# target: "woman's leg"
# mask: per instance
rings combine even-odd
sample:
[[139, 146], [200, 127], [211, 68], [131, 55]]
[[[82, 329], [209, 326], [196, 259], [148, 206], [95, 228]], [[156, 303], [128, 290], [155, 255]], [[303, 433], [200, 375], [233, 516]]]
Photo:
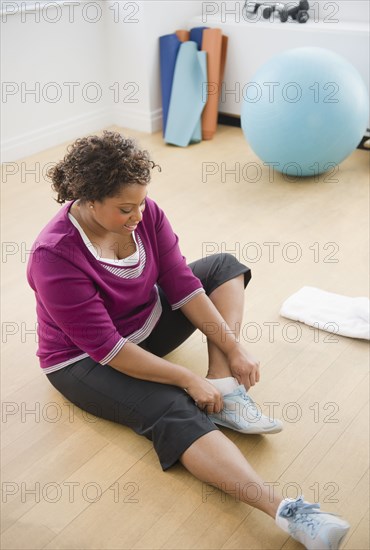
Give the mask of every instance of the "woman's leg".
[[[279, 433], [283, 427], [281, 421], [263, 415], [245, 389], [234, 376], [230, 369], [226, 356], [215, 344], [207, 340], [209, 361], [207, 377], [211, 382], [224, 395], [224, 407], [220, 413], [210, 415], [211, 420], [218, 424], [243, 433], [253, 434], [268, 433]], [[209, 297], [221, 315], [230, 331], [234, 332], [238, 340], [240, 336], [244, 310], [244, 290], [250, 279], [250, 270], [229, 254], [221, 254], [213, 257], [206, 258], [206, 263], [200, 260], [193, 265], [194, 273], [201, 279]], [[222, 327], [215, 326], [214, 331], [220, 330]]]
[[164, 471], [176, 463], [181, 455], [192, 443], [205, 434], [218, 429], [205, 413], [198, 408], [191, 397], [181, 388], [171, 385], [152, 382], [131, 377], [107, 365], [99, 364], [89, 356], [57, 371], [47, 374], [49, 381], [65, 398], [83, 410], [98, 417], [122, 424], [151, 440]]
[[[71, 402], [93, 415], [125, 425], [151, 440], [164, 470], [170, 467], [178, 460], [197, 478], [232, 494], [236, 494], [237, 498], [254, 506], [273, 516], [281, 499], [275, 499], [271, 502], [268, 488], [254, 471], [237, 447], [215, 427], [207, 415], [198, 409], [191, 398], [182, 389], [169, 385], [160, 384], [132, 378], [106, 365], [101, 365], [88, 357], [47, 376], [54, 387]], [[258, 500], [252, 496], [258, 490]], [[247, 491], [247, 483], [254, 485]], [[253, 498], [248, 500], [249, 493]]]
[[271, 493], [267, 485], [253, 469], [236, 446], [220, 432], [211, 432], [197, 439], [181, 456], [180, 460], [185, 467], [200, 480], [214, 486], [231, 495], [236, 499], [248, 504], [264, 512], [275, 519], [277, 525], [292, 537], [301, 543], [309, 550], [337, 550], [350, 527], [349, 523], [337, 516], [320, 510], [320, 505], [316, 503], [312, 504], [305, 501], [302, 496], [295, 499], [283, 499], [280, 494]]
[[[200, 279], [207, 294], [225, 321], [231, 331], [239, 338], [241, 325], [244, 311], [244, 291], [251, 278], [251, 272], [249, 268], [241, 263], [233, 256], [227, 253], [223, 253], [208, 256], [190, 264], [189, 265], [196, 276]], [[219, 350], [215, 344], [207, 340], [209, 364], [208, 369], [207, 378], [211, 379], [228, 378], [232, 376], [227, 360], [223, 353]], [[215, 332], [222, 327], [214, 327]]]
[[[231, 331], [235, 332], [237, 338], [239, 338], [244, 309], [244, 275], [242, 274], [228, 281], [227, 281], [210, 293], [209, 297], [222, 316]], [[212, 379], [223, 378], [232, 376], [228, 363], [224, 354], [219, 350], [215, 344], [207, 340], [209, 363], [207, 377]], [[215, 330], [219, 329], [217, 326]]]
[[278, 507], [282, 500], [281, 495], [270, 494], [270, 489], [253, 469], [235, 444], [219, 431], [215, 431], [206, 434], [194, 442], [182, 455], [180, 459], [185, 468], [200, 480], [216, 487], [226, 493], [230, 494], [239, 500], [259, 509], [275, 519]]
[[[206, 293], [221, 313], [231, 330], [239, 331], [243, 313], [244, 289], [250, 281], [251, 276], [250, 269], [236, 260], [237, 259], [229, 254], [214, 254], [188, 264], [193, 272], [200, 280]], [[162, 315], [157, 325], [147, 339], [138, 345], [158, 356], [165, 356], [183, 343], [196, 329], [185, 316], [180, 309], [173, 311], [160, 287], [159, 292], [162, 308]], [[209, 364], [213, 371], [208, 373], [208, 377], [219, 378], [230, 376], [230, 371], [223, 354], [219, 352], [217, 346], [211, 345], [209, 349]], [[219, 326], [214, 328], [219, 331]]]

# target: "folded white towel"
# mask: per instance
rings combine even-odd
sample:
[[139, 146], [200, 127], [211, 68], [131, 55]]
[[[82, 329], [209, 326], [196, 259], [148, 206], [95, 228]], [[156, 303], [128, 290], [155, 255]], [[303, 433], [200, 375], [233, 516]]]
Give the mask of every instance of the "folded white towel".
[[348, 297], [321, 290], [314, 287], [304, 286], [297, 292], [284, 301], [280, 311], [281, 316], [298, 321], [317, 328], [345, 336], [370, 340], [370, 300], [366, 297]]

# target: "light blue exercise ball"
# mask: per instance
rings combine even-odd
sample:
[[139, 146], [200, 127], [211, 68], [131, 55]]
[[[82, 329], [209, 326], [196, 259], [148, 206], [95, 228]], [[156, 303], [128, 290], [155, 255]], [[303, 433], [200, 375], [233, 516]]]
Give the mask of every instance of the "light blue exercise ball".
[[347, 60], [327, 49], [315, 47], [305, 47], [288, 50], [274, 56], [263, 64], [243, 89], [243, 103], [241, 117], [242, 130], [248, 143], [261, 160], [278, 171], [293, 176], [311, 176], [325, 172], [339, 164], [358, 146], [367, 128], [369, 117], [369, 103], [368, 92], [359, 72]]

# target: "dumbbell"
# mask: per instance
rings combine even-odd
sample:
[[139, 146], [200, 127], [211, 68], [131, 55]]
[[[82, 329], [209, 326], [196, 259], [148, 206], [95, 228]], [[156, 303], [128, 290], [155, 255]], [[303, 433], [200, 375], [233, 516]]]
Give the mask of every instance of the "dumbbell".
[[244, 8], [247, 14], [255, 14], [260, 6], [262, 5], [262, 2], [246, 2], [244, 6]]
[[267, 6], [263, 8], [262, 14], [264, 19], [269, 19], [273, 13], [273, 12], [277, 11], [281, 19], [281, 15], [285, 9], [285, 8], [284, 4], [279, 3], [275, 3], [277, 4]]
[[292, 7], [287, 9], [285, 6], [280, 12], [279, 14], [281, 22], [286, 22], [290, 16], [293, 20], [297, 20], [300, 23], [306, 23], [309, 18], [308, 9], [309, 11], [309, 4], [308, 0], [300, 0], [298, 5]]

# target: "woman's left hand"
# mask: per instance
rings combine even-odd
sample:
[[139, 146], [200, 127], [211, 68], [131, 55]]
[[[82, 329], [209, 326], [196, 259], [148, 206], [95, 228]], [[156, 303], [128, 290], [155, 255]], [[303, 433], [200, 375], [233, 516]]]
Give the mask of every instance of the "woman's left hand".
[[247, 390], [252, 386], [259, 382], [260, 378], [259, 361], [239, 345], [229, 353], [227, 357], [232, 375], [238, 380], [239, 384], [243, 384]]

